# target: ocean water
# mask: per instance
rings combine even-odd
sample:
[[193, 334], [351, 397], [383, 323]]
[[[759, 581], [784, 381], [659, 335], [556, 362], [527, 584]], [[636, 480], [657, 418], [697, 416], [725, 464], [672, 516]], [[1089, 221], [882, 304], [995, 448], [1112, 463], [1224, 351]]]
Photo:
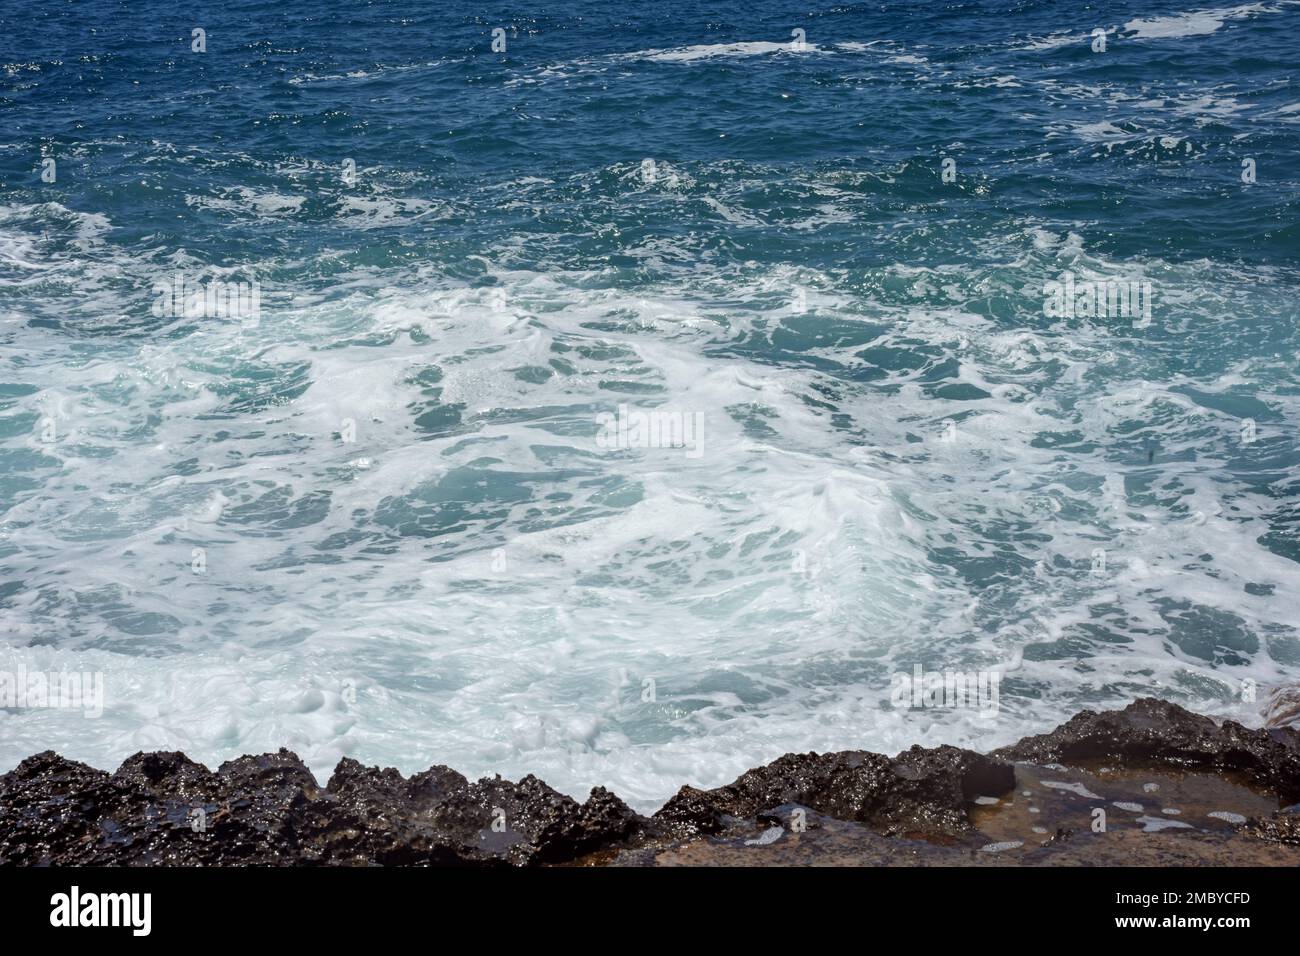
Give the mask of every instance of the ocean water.
[[[1265, 693], [1299, 674], [1300, 338], [1300, 3], [1131, 2], [696, 3], [134, 3], [1, 1], [0, 23], [0, 671], [102, 673], [104, 712], [14, 704], [0, 709], [0, 770], [47, 747], [108, 769], [135, 750], [180, 749], [207, 763], [287, 745], [324, 778], [343, 754], [410, 772], [443, 762], [471, 775], [533, 773], [577, 797], [599, 784], [650, 810], [684, 783], [713, 787], [787, 751], [995, 745], [1149, 693], [1258, 726]], [[916, 667], [999, 675], [997, 712], [897, 705], [890, 688]], [[1115, 282], [1146, 290], [1149, 314], [1049, 313], [1050, 282]], [[238, 283], [258, 308], [176, 307], [175, 285]], [[654, 413], [659, 439], [607, 425]]]

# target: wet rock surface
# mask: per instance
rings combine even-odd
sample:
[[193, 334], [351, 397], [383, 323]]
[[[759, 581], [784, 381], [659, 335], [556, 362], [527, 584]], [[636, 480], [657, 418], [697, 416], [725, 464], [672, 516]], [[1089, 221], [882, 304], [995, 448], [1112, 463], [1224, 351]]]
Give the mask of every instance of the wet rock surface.
[[1255, 785], [1271, 791], [1288, 802], [1300, 801], [1300, 732], [1287, 728], [1254, 731], [1229, 720], [1221, 724], [1165, 701], [1144, 697], [1120, 711], [1096, 712], [1084, 711], [1048, 734], [1025, 738], [1013, 745], [994, 752], [993, 756], [1016, 761], [1069, 764], [1099, 760], [1130, 767], [1165, 766], [1243, 776]]
[[685, 786], [651, 817], [643, 817], [602, 787], [580, 803], [530, 775], [515, 783], [498, 777], [470, 781], [451, 768], [435, 766], [411, 777], [344, 758], [324, 788], [290, 751], [242, 757], [211, 770], [176, 752], [136, 753], [111, 774], [45, 751], [0, 777], [0, 865], [974, 865], [1191, 864], [1300, 865], [1300, 735], [1289, 729], [1255, 730], [1198, 716], [1169, 703], [1143, 698], [1122, 711], [1082, 713], [1057, 729], [987, 755], [952, 747], [912, 748], [894, 757], [862, 751], [788, 754], [712, 791]]
[[646, 830], [650, 823], [601, 787], [582, 805], [530, 775], [517, 783], [494, 777], [472, 783], [451, 769], [437, 766], [407, 779], [393, 769], [368, 768], [346, 758], [323, 789], [297, 756], [283, 749], [275, 754], [242, 757], [211, 772], [178, 753], [135, 754], [111, 775], [47, 752], [29, 758], [0, 780], [0, 864], [39, 865], [346, 865], [527, 864], [563, 862], [602, 847], [618, 846]]
[[914, 837], [943, 841], [961, 837], [971, 829], [966, 808], [977, 796], [1005, 792], [1015, 784], [1011, 763], [952, 747], [925, 749], [916, 746], [893, 759], [869, 752], [787, 755], [764, 767], [748, 771], [730, 785], [707, 792], [684, 786], [653, 818], [671, 832], [683, 835], [718, 833], [732, 820], [754, 818], [785, 803], [840, 820], [858, 822], [884, 835]]
[[1243, 829], [1244, 833], [1257, 838], [1274, 843], [1300, 847], [1300, 806], [1293, 806], [1282, 811], [1273, 813], [1267, 818], [1255, 818], [1250, 820]]

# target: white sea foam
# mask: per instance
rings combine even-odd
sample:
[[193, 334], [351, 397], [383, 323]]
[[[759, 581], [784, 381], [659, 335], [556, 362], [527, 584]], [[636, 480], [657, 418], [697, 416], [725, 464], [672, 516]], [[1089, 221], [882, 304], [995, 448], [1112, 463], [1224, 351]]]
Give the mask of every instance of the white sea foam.
[[186, 196], [187, 204], [195, 207], [221, 211], [239, 216], [251, 216], [258, 219], [285, 218], [298, 212], [306, 200], [306, 196], [292, 196], [270, 191], [258, 191], [244, 187], [222, 190], [217, 196]]
[[1130, 39], [1159, 39], [1201, 36], [1218, 31], [1230, 20], [1246, 18], [1257, 14], [1281, 12], [1281, 6], [1262, 3], [1235, 6], [1182, 13], [1176, 15], [1145, 18], [1136, 18], [1125, 23], [1125, 29]]
[[1091, 38], [1089, 34], [1082, 33], [1078, 34], [1056, 34], [1031, 39], [1021, 48], [1033, 51], [1055, 49], [1075, 43], [1088, 43]]
[[847, 41], [818, 44], [809, 39], [799, 44], [793, 38], [779, 41], [755, 40], [726, 43], [696, 44], [671, 48], [658, 48], [612, 53], [544, 65], [528, 73], [507, 79], [506, 86], [529, 86], [553, 80], [565, 80], [584, 75], [605, 72], [612, 67], [634, 63], [693, 63], [759, 57], [796, 57], [872, 53], [887, 62], [918, 66], [926, 65], [928, 61], [916, 53], [895, 52], [899, 45], [891, 41]]
[[[50, 710], [0, 712], [0, 766], [49, 747], [102, 767], [141, 749], [178, 748], [208, 763], [288, 745], [324, 777], [343, 754], [413, 772], [438, 761], [473, 775], [534, 773], [576, 796], [600, 784], [651, 810], [683, 782], [714, 786], [787, 751], [899, 750], [914, 743], [992, 747], [1050, 727], [1076, 710], [1155, 691], [1257, 725], [1233, 692], [1247, 678], [1267, 687], [1289, 671], [1282, 650], [1300, 614], [1292, 564], [1259, 543], [1271, 502], [1221, 473], [1239, 422], [1211, 406], [1240, 380], [1286, 379], [1287, 368], [1239, 367], [1214, 380], [1160, 378], [1103, 323], [1003, 327], [965, 308], [966, 297], [1068, 267], [1082, 278], [1115, 272], [1073, 236], [1039, 231], [1008, 238], [986, 277], [900, 264], [887, 274], [926, 300], [915, 307], [863, 297], [808, 269], [779, 268], [741, 279], [704, 275], [633, 293], [601, 285], [599, 275], [490, 270], [493, 285], [469, 288], [422, 268], [398, 274], [358, 271], [270, 306], [255, 330], [218, 322], [184, 334], [99, 338], [88, 353], [69, 332], [26, 326], [15, 380], [37, 388], [9, 399], [32, 428], [11, 430], [2, 446], [40, 484], [6, 513], [0, 555], [16, 588], [7, 599], [1, 668], [104, 672], [105, 714], [94, 721]], [[101, 242], [110, 226], [47, 209], [90, 245], [75, 255], [30, 257], [43, 269], [74, 279], [85, 308], [120, 316], [124, 276], [141, 289], [187, 260], [142, 263]], [[1005, 671], [1000, 718], [888, 708], [889, 674], [917, 662]], [[594, 416], [626, 402], [704, 413], [704, 454], [695, 460], [665, 448], [600, 448]], [[1267, 645], [1235, 662], [1212, 665], [1178, 645], [1179, 615], [1218, 607]], [[1251, 283], [1253, 276], [1149, 261], [1183, 324], [1209, 320], [1196, 295]], [[805, 341], [798, 361], [779, 364], [735, 348], [780, 321], [847, 323], [837, 335]], [[1139, 420], [1168, 455], [1158, 470], [1170, 501], [1144, 487], [1155, 474], [1113, 447]], [[920, 367], [882, 368], [881, 388], [823, 374], [816, 363], [867, 370], [870, 343], [884, 355], [932, 354]], [[1073, 660], [1025, 651], [1077, 641], [1100, 618], [1124, 635]], [[977, 402], [935, 397], [924, 366], [951, 360], [953, 382], [989, 394]], [[21, 208], [0, 219], [18, 254], [43, 242]], [[970, 580], [996, 552], [1024, 559], [992, 587]], [[1267, 394], [1279, 430], [1300, 423], [1300, 399]], [[1099, 541], [1111, 550], [1113, 574], [1095, 579], [1085, 567]], [[1047, 431], [1078, 432], [1074, 453], [1032, 441]], [[993, 528], [1020, 524], [1034, 534], [996, 544]], [[42, 417], [59, 426], [51, 443], [35, 434]], [[1245, 595], [1245, 582], [1274, 584], [1269, 596]], [[945, 419], [956, 419], [955, 442], [937, 442]], [[804, 288], [806, 313], [790, 311], [794, 288]], [[671, 248], [647, 244], [642, 253], [671, 259]], [[1195, 569], [1212, 552], [1214, 574]]]
[[665, 62], [689, 62], [697, 60], [718, 57], [745, 57], [781, 53], [818, 52], [818, 48], [812, 44], [806, 44], [803, 50], [796, 50], [791, 42], [747, 41], [746, 42], [692, 45], [680, 48], [663, 50], [650, 50], [633, 56], [647, 60]]

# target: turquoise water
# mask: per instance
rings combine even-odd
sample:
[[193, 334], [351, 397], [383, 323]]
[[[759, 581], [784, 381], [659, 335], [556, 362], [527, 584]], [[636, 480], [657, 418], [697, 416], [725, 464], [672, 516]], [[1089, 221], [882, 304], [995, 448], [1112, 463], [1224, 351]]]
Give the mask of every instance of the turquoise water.
[[[1300, 90], [1294, 79], [1300, 4], [1062, 3], [628, 5], [564, 2], [537, 9], [487, 3], [458, 14], [415, 3], [278, 5], [6, 2], [0, 15], [0, 509], [0, 670], [103, 672], [104, 715], [31, 707], [0, 708], [0, 766], [47, 747], [105, 767], [138, 749], [181, 749], [206, 762], [289, 745], [323, 775], [344, 754], [410, 771], [445, 762], [467, 773], [535, 774], [574, 794], [600, 783], [649, 808], [685, 782], [713, 786], [788, 750], [1001, 744], [1092, 707], [1151, 693], [1258, 724], [1246, 681], [1265, 691], [1300, 671], [1297, 563]], [[1000, 673], [998, 714], [892, 707], [891, 676], [917, 666]], [[1150, 288], [1150, 315], [1045, 314], [1046, 288], [1069, 274], [1077, 284], [1111, 281]], [[188, 288], [256, 282], [256, 315], [175, 306], [177, 277]], [[653, 412], [666, 432], [650, 443], [601, 424]]]

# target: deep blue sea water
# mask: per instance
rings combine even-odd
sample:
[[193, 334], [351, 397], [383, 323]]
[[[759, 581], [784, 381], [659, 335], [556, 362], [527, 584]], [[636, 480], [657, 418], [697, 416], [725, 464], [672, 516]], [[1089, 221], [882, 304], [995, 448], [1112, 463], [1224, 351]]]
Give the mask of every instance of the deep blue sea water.
[[[472, 773], [535, 774], [576, 795], [599, 783], [648, 808], [685, 782], [714, 786], [781, 752], [957, 743], [987, 748], [1051, 726], [1081, 707], [1115, 706], [1151, 693], [1258, 725], [1266, 691], [1300, 673], [1298, 299], [1300, 263], [1300, 3], [1132, 2], [741, 3], [77, 2], [0, 1], [0, 671], [102, 671], [105, 713], [13, 706], [0, 710], [0, 770], [46, 747], [107, 768], [137, 749], [182, 749], [207, 763], [288, 745], [324, 775], [342, 754], [411, 771], [439, 762]], [[917, 666], [1000, 673], [999, 712], [894, 707], [890, 679]], [[1065, 278], [1148, 284], [1150, 315], [1046, 314], [1046, 289]], [[653, 412], [699, 425], [688, 448], [606, 440], [601, 417]], [[168, 308], [175, 282], [258, 284], [256, 315]]]

